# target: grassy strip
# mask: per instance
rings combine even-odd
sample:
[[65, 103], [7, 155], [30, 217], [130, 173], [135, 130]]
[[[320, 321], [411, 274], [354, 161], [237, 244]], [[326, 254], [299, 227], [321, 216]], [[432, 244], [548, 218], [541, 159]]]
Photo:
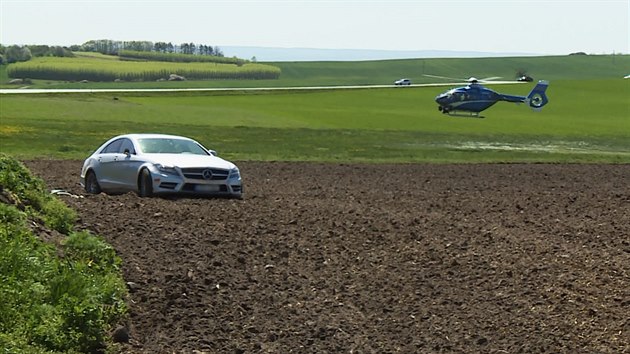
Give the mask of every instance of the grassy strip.
[[[10, 95], [0, 96], [2, 106], [0, 126], [0, 138], [3, 150], [26, 157], [44, 156], [83, 159], [104, 140], [116, 134], [132, 132], [160, 132], [191, 136], [233, 160], [278, 160], [406, 162], [509, 162], [526, 161], [549, 162], [630, 162], [630, 132], [627, 128], [627, 79], [604, 80], [552, 82], [549, 91], [551, 103], [539, 114], [522, 105], [500, 103], [485, 112], [486, 119], [470, 119], [444, 116], [437, 111], [433, 98], [445, 88], [403, 88], [310, 92], [204, 94], [194, 93], [117, 95], [115, 100], [110, 94], [19, 96]], [[525, 95], [533, 85], [496, 86], [497, 91]]]
[[31, 121], [32, 125], [22, 125], [21, 131], [12, 133], [11, 138], [4, 139], [3, 148], [25, 158], [51, 158], [84, 159], [99, 145], [112, 136], [128, 132], [153, 132], [175, 134], [193, 137], [207, 146], [218, 151], [220, 155], [231, 160], [246, 161], [313, 161], [336, 162], [407, 163], [488, 162], [592, 162], [625, 163], [630, 162], [627, 137], [589, 137], [588, 139], [563, 135], [539, 135], [534, 137], [525, 135], [485, 135], [466, 133], [449, 133], [410, 131], [339, 129], [232, 127], [213, 128], [199, 125], [131, 122], [118, 123], [98, 121], [78, 121], [73, 123], [70, 131], [67, 121]]
[[[0, 305], [0, 346], [10, 353], [61, 352], [72, 353], [101, 351], [109, 340], [106, 332], [126, 314], [126, 306], [124, 300], [126, 289], [119, 270], [121, 260], [116, 256], [115, 251], [100, 238], [85, 232], [71, 232], [76, 218], [75, 213], [62, 202], [48, 193], [43, 182], [34, 177], [19, 161], [0, 153], [0, 190], [3, 198], [0, 204]], [[57, 234], [61, 239], [56, 248], [53, 243], [43, 242], [32, 230], [55, 230], [43, 232], [54, 240]]]
[[244, 80], [259, 79], [277, 79], [280, 74], [280, 69], [270, 65], [251, 63], [240, 65], [212, 63], [187, 63], [122, 61], [103, 59], [96, 57], [83, 57], [67, 58], [44, 57], [33, 59], [29, 61], [12, 64], [7, 68], [7, 76], [11, 78], [23, 78], [49, 80], [79, 81], [84, 80], [100, 82], [112, 82], [116, 80], [129, 81], [154, 81], [162, 79], [168, 79], [170, 74], [176, 74], [189, 79], [207, 80], [224, 79], [240, 79]]

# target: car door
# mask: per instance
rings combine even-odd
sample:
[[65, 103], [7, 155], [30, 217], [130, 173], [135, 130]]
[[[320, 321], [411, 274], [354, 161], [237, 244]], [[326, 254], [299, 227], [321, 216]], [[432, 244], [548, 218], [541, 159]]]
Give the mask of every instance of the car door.
[[106, 146], [99, 154], [97, 158], [98, 162], [97, 167], [94, 169], [99, 183], [104, 190], [114, 190], [118, 189], [118, 184], [115, 176], [116, 172], [115, 167], [115, 163], [119, 156], [119, 151], [122, 143], [122, 139], [117, 139]]
[[115, 161], [115, 179], [119, 182], [120, 188], [130, 191], [135, 191], [137, 188], [137, 181], [139, 168], [143, 162], [138, 156], [131, 140], [126, 138], [124, 138], [119, 149], [119, 153], [118, 157]]

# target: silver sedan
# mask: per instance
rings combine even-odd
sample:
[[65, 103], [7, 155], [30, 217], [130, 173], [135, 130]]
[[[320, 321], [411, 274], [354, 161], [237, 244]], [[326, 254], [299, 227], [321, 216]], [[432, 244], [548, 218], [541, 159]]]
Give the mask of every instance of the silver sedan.
[[84, 162], [80, 177], [82, 185], [88, 193], [97, 194], [101, 192], [118, 193], [133, 191], [144, 197], [156, 194], [187, 193], [203, 195], [220, 195], [241, 198], [243, 191], [241, 175], [236, 165], [217, 156], [215, 151], [207, 149], [194, 140], [180, 136], [157, 134], [128, 134], [114, 137], [103, 144], [90, 156]]

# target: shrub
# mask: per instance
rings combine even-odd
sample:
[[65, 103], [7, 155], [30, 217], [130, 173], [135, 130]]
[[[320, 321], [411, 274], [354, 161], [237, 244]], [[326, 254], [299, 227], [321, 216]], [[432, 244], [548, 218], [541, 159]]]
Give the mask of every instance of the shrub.
[[42, 213], [44, 217], [44, 221], [46, 226], [59, 232], [67, 235], [73, 228], [77, 217], [75, 211], [69, 208], [60, 200], [52, 196], [46, 200], [46, 201], [42, 208]]
[[[0, 155], [0, 191], [3, 197], [0, 206], [0, 346], [7, 353], [31, 353], [54, 352], [74, 353], [85, 352], [102, 352], [107, 341], [108, 330], [126, 315], [126, 286], [120, 274], [121, 261], [116, 255], [114, 249], [100, 238], [84, 231], [75, 233], [70, 232], [76, 215], [65, 204], [48, 193], [42, 180], [34, 177], [20, 162], [5, 155]], [[28, 226], [35, 218], [68, 235], [58, 250], [36, 237]]]
[[86, 232], [77, 232], [72, 234], [64, 241], [64, 250], [66, 256], [86, 264], [96, 270], [105, 272], [118, 269], [120, 265], [120, 261], [117, 256], [113, 247], [105, 242], [99, 237], [90, 234]]
[[32, 217], [43, 222], [48, 227], [66, 235], [73, 227], [76, 218], [76, 214], [73, 210], [68, 208], [65, 204], [54, 196], [47, 192], [46, 188], [42, 180], [31, 175], [30, 171], [20, 162], [3, 154], [0, 154], [0, 191], [13, 201], [18, 208], [24, 210]]

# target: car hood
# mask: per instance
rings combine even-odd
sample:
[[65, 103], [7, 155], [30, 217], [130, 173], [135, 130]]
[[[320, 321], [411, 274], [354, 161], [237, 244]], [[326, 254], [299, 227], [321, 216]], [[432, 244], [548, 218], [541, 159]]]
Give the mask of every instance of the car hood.
[[160, 164], [167, 166], [174, 166], [182, 168], [199, 167], [210, 167], [224, 169], [231, 169], [236, 167], [234, 164], [221, 158], [216, 156], [206, 155], [182, 154], [143, 154], [142, 156], [149, 162]]

